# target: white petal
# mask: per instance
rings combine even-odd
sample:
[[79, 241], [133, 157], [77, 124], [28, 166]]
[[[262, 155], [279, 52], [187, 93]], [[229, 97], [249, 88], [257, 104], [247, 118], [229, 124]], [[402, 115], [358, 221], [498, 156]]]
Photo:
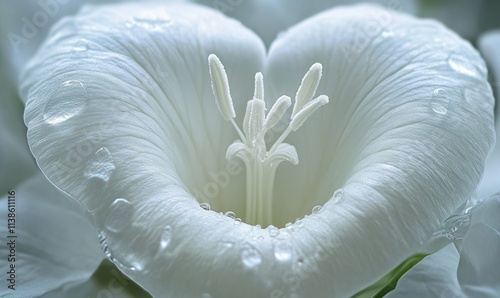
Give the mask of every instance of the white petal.
[[412, 298], [425, 297], [466, 297], [462, 292], [459, 287], [456, 275], [459, 258], [459, 254], [453, 244], [449, 244], [440, 251], [425, 258], [404, 275], [398, 282], [396, 289], [391, 292], [386, 296], [387, 298], [406, 297]]
[[[0, 201], [2, 219], [12, 218], [9, 214], [15, 214], [15, 225], [14, 234], [10, 234], [7, 223], [0, 225], [1, 235], [15, 235], [17, 238], [5, 238], [4, 241], [15, 240], [15, 260], [9, 261], [7, 255], [12, 253], [10, 246], [2, 245], [0, 262], [3, 269], [15, 265], [15, 291], [9, 289], [4, 282], [0, 292], [1, 297], [34, 297], [56, 288], [63, 284], [83, 280], [90, 277], [104, 257], [96, 239], [97, 231], [88, 219], [84, 217], [82, 210], [75, 203], [64, 196], [49, 183], [43, 175], [39, 174], [15, 189], [15, 203], [11, 198], [10, 207], [5, 196]], [[10, 210], [13, 206], [16, 210]]]
[[[225, 149], [237, 136], [220, 116], [212, 98], [206, 57], [213, 52], [222, 59], [230, 79], [234, 73], [238, 78], [231, 87], [236, 113], [240, 115], [253, 86], [253, 77], [262, 65], [264, 54], [262, 42], [238, 24], [208, 10], [190, 7], [144, 9], [131, 5], [88, 10], [75, 18], [62, 21], [53, 32], [69, 30], [65, 38], [51, 38], [26, 71], [21, 92], [28, 101], [25, 116], [31, 148], [40, 166], [53, 182], [93, 212], [109, 257], [125, 272], [154, 295], [173, 297], [233, 297], [236, 292], [242, 297], [292, 296], [347, 296], [369, 284], [415, 250], [476, 185], [491, 141], [491, 94], [487, 92], [485, 108], [478, 108], [475, 102], [468, 104], [469, 112], [461, 105], [449, 107], [445, 117], [442, 107], [433, 118], [432, 105], [420, 95], [433, 95], [435, 78], [428, 82], [429, 74], [412, 75], [411, 66], [428, 67], [446, 83], [451, 96], [457, 95], [456, 86], [476, 84], [485, 80], [480, 68], [476, 79], [462, 79], [468, 73], [454, 63], [458, 73], [449, 70], [447, 59], [434, 70], [433, 55], [421, 52], [422, 37], [429, 37], [416, 20], [393, 14], [393, 31], [420, 28], [408, 42], [376, 42], [342, 73], [334, 60], [322, 53], [325, 41], [332, 42], [331, 53], [341, 56], [335, 38], [350, 38], [343, 31], [353, 26], [360, 32], [373, 11], [365, 9], [331, 12], [299, 26], [317, 38], [300, 43], [299, 29], [292, 29], [279, 43], [290, 38], [281, 61], [286, 67], [276, 68], [277, 44], [271, 52], [270, 71], [277, 91], [293, 94], [299, 83], [292, 76], [303, 73], [315, 62], [321, 62], [329, 86], [318, 89], [339, 102], [333, 106], [336, 122], [320, 113], [314, 116], [317, 121], [305, 125], [295, 139], [308, 142], [293, 144], [307, 159], [283, 177], [292, 179], [274, 188], [284, 198], [282, 213], [295, 209], [298, 197], [315, 199], [324, 202], [346, 181], [343, 207], [330, 202], [300, 223], [278, 231], [253, 227], [200, 207], [188, 188], [199, 185], [207, 193], [221, 191], [220, 197], [239, 206], [244, 197], [243, 186], [234, 169], [222, 169]], [[398, 63], [383, 55], [391, 46], [401, 55], [428, 55], [424, 61]], [[465, 47], [464, 53], [481, 66], [481, 61], [469, 46], [443, 28], [438, 37], [449, 38], [451, 45]], [[430, 127], [451, 123], [457, 126], [443, 127], [442, 145], [429, 149], [437, 141], [429, 137]], [[316, 192], [304, 194], [313, 178]], [[346, 126], [353, 137], [336, 135]], [[410, 145], [400, 135], [420, 138]], [[107, 166], [93, 166], [97, 155]], [[397, 67], [386, 82], [376, 82]], [[342, 141], [342, 150], [336, 150], [333, 141]], [[97, 175], [85, 175], [89, 169], [99, 169]], [[359, 97], [349, 98], [352, 90], [360, 91]], [[416, 108], [414, 116], [400, 114]], [[164, 66], [163, 77], [154, 66]], [[459, 116], [470, 117], [466, 126]], [[368, 62], [371, 53], [376, 55], [372, 64]], [[359, 73], [360, 78], [341, 77]], [[413, 121], [418, 124], [404, 126], [405, 121]], [[297, 193], [282, 193], [284, 187]], [[317, 146], [316, 151], [307, 149], [307, 145]], [[111, 124], [102, 126], [103, 117]], [[375, 73], [370, 81], [364, 75]]]
[[377, 0], [315, 0], [314, 2], [302, 1], [275, 0], [271, 1], [265, 0], [254, 0], [250, 1], [238, 0], [196, 0], [195, 2], [203, 4], [221, 11], [229, 16], [239, 20], [246, 26], [258, 34], [263, 40], [267, 46], [281, 33], [286, 31], [291, 26], [315, 14], [335, 6], [348, 5], [361, 2], [372, 2], [392, 8], [414, 14], [418, 11], [419, 5], [418, 1], [412, 0], [401, 2], [397, 1]]
[[[217, 110], [210, 85], [207, 56], [214, 52], [225, 65], [230, 81], [236, 114], [242, 117], [246, 101], [253, 92], [253, 77], [264, 61], [264, 46], [257, 37], [237, 23], [216, 12], [193, 6], [154, 6], [124, 5], [89, 9], [74, 18], [67, 18], [57, 25], [48, 41], [41, 49], [24, 74], [21, 92], [27, 101], [25, 117], [30, 144], [39, 165], [50, 179], [94, 214], [107, 254], [120, 268], [155, 295], [164, 296], [167, 288], [169, 297], [199, 296], [206, 291], [220, 291], [227, 294], [243, 287], [250, 294], [256, 283], [245, 283], [252, 272], [246, 270], [239, 258], [241, 248], [235, 244], [232, 254], [220, 259], [221, 237], [232, 237], [233, 220], [202, 209], [194, 197], [197, 191], [204, 192], [212, 186], [221, 190], [220, 201], [227, 200], [227, 208], [235, 212], [244, 208], [243, 176], [237, 177], [238, 168], [226, 169], [225, 150], [237, 137], [231, 126], [224, 121]], [[233, 243], [248, 232], [249, 226], [237, 231]], [[226, 267], [231, 263], [241, 267], [229, 272]], [[228, 173], [232, 173], [230, 185], [224, 184]], [[212, 206], [221, 210], [219, 201], [215, 200]], [[221, 288], [215, 286], [223, 281], [228, 285]], [[207, 275], [209, 269], [222, 274]], [[61, 30], [67, 34], [62, 38], [57, 35]], [[261, 287], [260, 292], [269, 290]]]
[[[422, 21], [390, 11], [370, 6], [341, 8], [320, 14], [290, 29], [271, 45], [265, 78], [269, 78], [267, 94], [274, 97], [280, 94], [292, 94], [301, 77], [311, 64], [318, 62], [323, 65], [323, 77], [317, 92], [329, 96], [330, 102], [296, 133], [290, 135], [287, 142], [296, 147], [300, 160], [299, 166], [292, 168], [285, 165], [278, 169], [275, 186], [277, 197], [275, 208], [292, 220], [314, 206], [323, 204], [328, 214], [321, 236], [343, 244], [337, 253], [325, 262], [332, 271], [332, 279], [340, 283], [332, 290], [342, 296], [350, 294], [350, 288], [366, 285], [373, 281], [370, 276], [381, 276], [411, 254], [435, 231], [442, 221], [470, 196], [478, 183], [484, 167], [484, 160], [493, 143], [493, 98], [486, 80], [486, 68], [478, 53], [467, 43], [441, 25], [431, 21]], [[336, 189], [343, 189], [343, 200], [339, 205], [331, 198]], [[352, 270], [335, 272], [333, 268], [341, 267], [345, 262]]]
[[465, 236], [460, 253], [458, 253], [454, 245], [450, 244], [438, 252], [427, 257], [404, 275], [398, 282], [396, 289], [386, 297], [497, 297], [500, 290], [499, 276], [500, 234], [500, 219], [498, 215], [500, 211], [500, 193], [488, 199], [473, 212], [472, 219], [472, 225]]
[[461, 251], [461, 256], [457, 273], [460, 284], [465, 294], [469, 297], [497, 297], [500, 292], [500, 219], [500, 192], [488, 199], [473, 213], [471, 224], [472, 224], [464, 240]]
[[41, 298], [65, 298], [69, 297], [76, 298], [101, 297], [126, 298], [137, 298], [135, 297], [147, 298], [151, 297], [150, 295], [121, 273], [115, 265], [108, 260], [104, 260], [99, 266], [92, 276], [86, 280], [61, 284], [59, 288], [55, 289], [44, 294]]

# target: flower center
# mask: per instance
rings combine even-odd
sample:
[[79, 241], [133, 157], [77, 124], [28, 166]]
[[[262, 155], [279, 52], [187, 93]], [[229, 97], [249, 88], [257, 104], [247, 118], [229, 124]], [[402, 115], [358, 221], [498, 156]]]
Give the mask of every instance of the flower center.
[[217, 55], [211, 54], [208, 58], [213, 92], [219, 110], [226, 121], [230, 121], [240, 137], [228, 147], [225, 158], [229, 161], [236, 156], [242, 159], [246, 167], [246, 197], [245, 222], [251, 224], [260, 224], [265, 227], [272, 223], [273, 205], [273, 189], [274, 179], [277, 167], [282, 161], [288, 161], [295, 165], [299, 162], [295, 147], [283, 142], [290, 133], [300, 128], [305, 121], [321, 106], [328, 103], [328, 98], [325, 94], [314, 98], [321, 77], [322, 65], [316, 62], [304, 76], [296, 94], [295, 101], [288, 126], [268, 151], [265, 141], [266, 133], [282, 121], [287, 110], [291, 105], [291, 98], [285, 95], [278, 98], [266, 116], [263, 77], [260, 72], [255, 75], [255, 89], [253, 99], [248, 101], [242, 127], [243, 132], [234, 121], [235, 115], [226, 72]]

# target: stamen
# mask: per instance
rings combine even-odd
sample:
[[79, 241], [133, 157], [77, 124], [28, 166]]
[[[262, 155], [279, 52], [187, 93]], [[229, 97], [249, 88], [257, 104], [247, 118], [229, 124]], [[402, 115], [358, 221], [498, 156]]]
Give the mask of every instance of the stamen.
[[255, 76], [255, 85], [254, 98], [264, 100], [264, 91], [263, 78], [262, 73], [258, 72]]
[[314, 63], [310, 68], [303, 78], [296, 94], [295, 100], [296, 100], [292, 113], [292, 118], [314, 97], [322, 75], [322, 65], [319, 63]]
[[304, 106], [293, 118], [290, 124], [290, 128], [294, 131], [298, 130], [300, 128], [307, 118], [309, 118], [319, 107], [324, 105], [329, 102], [328, 97], [325, 95], [321, 95]]
[[212, 54], [208, 56], [209, 66], [209, 70], [211, 78], [213, 94], [214, 94], [218, 108], [222, 115], [224, 120], [228, 121], [235, 117], [235, 113], [230, 93], [227, 75], [223, 66], [219, 59], [216, 55]]
[[286, 111], [291, 105], [291, 100], [289, 96], [284, 95], [279, 98], [278, 99], [272, 107], [267, 116], [264, 123], [264, 128], [266, 131], [274, 127], [282, 118]]
[[235, 115], [227, 78], [223, 65], [215, 54], [210, 54], [209, 59], [210, 73], [212, 81], [212, 87], [217, 105], [224, 119], [230, 121], [242, 140], [233, 142], [228, 148], [225, 159], [230, 160], [236, 156], [242, 159], [246, 166], [247, 186], [247, 191], [245, 217], [245, 221], [250, 224], [260, 224], [264, 226], [272, 224], [272, 202], [274, 179], [277, 167], [282, 161], [288, 161], [295, 165], [299, 162], [295, 147], [283, 142], [289, 133], [300, 128], [305, 121], [321, 106], [329, 102], [327, 95], [321, 95], [312, 100], [316, 92], [321, 76], [322, 67], [320, 63], [313, 64], [303, 78], [296, 95], [296, 100], [289, 125], [267, 152], [264, 139], [267, 131], [272, 128], [283, 118], [291, 104], [290, 97], [283, 95], [275, 102], [266, 117], [263, 76], [260, 72], [255, 75], [255, 89], [253, 99], [248, 101], [243, 123], [243, 133], [233, 120]]

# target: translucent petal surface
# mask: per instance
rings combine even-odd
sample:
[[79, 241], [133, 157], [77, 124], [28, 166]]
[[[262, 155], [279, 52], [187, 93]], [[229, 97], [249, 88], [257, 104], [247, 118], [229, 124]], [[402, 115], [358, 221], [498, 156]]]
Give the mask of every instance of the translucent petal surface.
[[[478, 53], [466, 42], [439, 24], [431, 21], [422, 21], [390, 11], [368, 6], [355, 8], [341, 8], [320, 14], [290, 29], [271, 45], [265, 77], [269, 78], [267, 95], [273, 97], [294, 92], [303, 72], [312, 64], [318, 62], [323, 64], [323, 77], [317, 93], [329, 95], [330, 103], [299, 130], [286, 140], [297, 149], [300, 162], [296, 168], [285, 165], [278, 169], [275, 187], [275, 208], [290, 217], [288, 222], [305, 210], [323, 204], [329, 215], [320, 238], [337, 239], [342, 245], [337, 251], [350, 248], [349, 253], [342, 255], [342, 261], [358, 272], [378, 274], [378, 270], [387, 264], [386, 271], [393, 267], [435, 231], [439, 224], [471, 194], [479, 180], [484, 166], [484, 160], [493, 142], [493, 99], [490, 86], [486, 83], [486, 68]], [[331, 271], [335, 281], [344, 281], [345, 272], [337, 270], [333, 256]], [[337, 205], [330, 199], [336, 189], [343, 189], [343, 200]], [[365, 274], [359, 274], [340, 284], [361, 284]], [[301, 181], [300, 185], [288, 181]]]
[[5, 238], [4, 242], [12, 240], [15, 242], [12, 263], [7, 256], [12, 253], [10, 244], [1, 246], [1, 254], [0, 265], [5, 270], [10, 269], [11, 264], [15, 266], [15, 292], [7, 287], [10, 282], [3, 282], [3, 286], [0, 290], [0, 297], [36, 297], [63, 284], [87, 279], [92, 274], [104, 257], [96, 239], [97, 231], [88, 219], [84, 217], [82, 210], [71, 200], [64, 196], [49, 183], [43, 175], [38, 174], [15, 189], [15, 201], [8, 202], [5, 196], [0, 199], [1, 215], [2, 219], [12, 218], [9, 213], [15, 214], [15, 223], [14, 234], [11, 234], [6, 222], [0, 228], [2, 235], [15, 235], [17, 238]]
[[[295, 168], [280, 167], [275, 191], [278, 225], [313, 212], [285, 228], [250, 226], [236, 219], [233, 212], [224, 214], [202, 209], [192, 195], [212, 197], [211, 207], [219, 212], [223, 207], [242, 215], [245, 190], [239, 165], [225, 164], [225, 149], [238, 137], [220, 116], [211, 94], [207, 57], [211, 53], [217, 54], [226, 67], [237, 117], [242, 117], [246, 101], [252, 94], [253, 76], [265, 63], [263, 43], [239, 24], [207, 9], [177, 6], [139, 8], [133, 5], [84, 10], [79, 16], [62, 21], [28, 67], [22, 80], [21, 93], [27, 101], [26, 120], [30, 146], [41, 168], [53, 182], [94, 214], [105, 254], [127, 274], [153, 294], [162, 297], [246, 297], [314, 297], [347, 296], [365, 287], [410, 255], [473, 190], [482, 171], [484, 159], [492, 142], [492, 95], [485, 81], [484, 65], [475, 50], [436, 23], [422, 22], [396, 13], [368, 7], [330, 11], [288, 30], [271, 48], [266, 73], [270, 98], [294, 94], [303, 74], [315, 62], [323, 63], [323, 83], [317, 93], [329, 95], [331, 102], [286, 141], [295, 146], [301, 163]], [[343, 57], [345, 46], [365, 32], [366, 22], [388, 14], [390, 21], [379, 31], [365, 38], [367, 43], [349, 58]], [[469, 102], [462, 97], [465, 87], [473, 85], [480, 98]], [[424, 49], [424, 38], [439, 38], [444, 43]], [[472, 61], [472, 70], [463, 61]]]
[[485, 201], [473, 214], [471, 227], [465, 236], [460, 253], [452, 243], [434, 254], [427, 257], [404, 275], [399, 281], [395, 290], [386, 297], [477, 297], [490, 298], [497, 297], [500, 290], [500, 275], [499, 270], [500, 266], [498, 257], [500, 245], [500, 220], [498, 216], [500, 212], [500, 195], [497, 194]]

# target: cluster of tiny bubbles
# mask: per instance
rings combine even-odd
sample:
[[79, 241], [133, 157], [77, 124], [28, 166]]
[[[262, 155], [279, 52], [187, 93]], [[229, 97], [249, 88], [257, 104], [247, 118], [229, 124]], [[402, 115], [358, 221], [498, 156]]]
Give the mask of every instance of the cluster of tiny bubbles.
[[322, 212], [323, 210], [323, 206], [319, 205], [315, 206], [312, 209], [312, 214], [318, 214]]
[[246, 268], [254, 268], [258, 266], [262, 263], [262, 257], [259, 251], [254, 247], [248, 244], [246, 245], [245, 245], [241, 253], [240, 257], [243, 264]]
[[338, 189], [334, 192], [333, 196], [334, 200], [334, 203], [340, 203], [341, 201], [344, 197], [344, 191], [341, 187], [340, 189]]
[[160, 240], [160, 250], [165, 250], [170, 244], [172, 240], [172, 227], [169, 225], [168, 225], [163, 228], [163, 229]]
[[473, 77], [478, 77], [481, 73], [483, 76], [486, 72], [486, 69], [482, 66], [473, 64], [474, 59], [467, 54], [467, 49], [459, 49], [450, 53], [449, 57], [447, 62], [451, 69], [461, 74]]
[[293, 252], [293, 248], [291, 243], [287, 240], [280, 240], [275, 243], [274, 250], [274, 255], [277, 260], [282, 262], [286, 262], [292, 259]]
[[46, 123], [54, 125], [61, 123], [81, 113], [85, 108], [88, 102], [89, 98], [87, 91], [81, 81], [75, 80], [69, 80], [64, 82], [60, 85], [52, 96], [48, 98], [43, 110], [43, 119]]
[[101, 147], [100, 149], [96, 151], [94, 155], [88, 162], [86, 167], [84, 171], [84, 177], [89, 179], [94, 178], [100, 179], [104, 182], [108, 182], [110, 178], [116, 167], [112, 156], [109, 150], [105, 147]]
[[132, 217], [134, 216], [135, 210], [134, 206], [127, 200], [122, 198], [118, 198], [110, 205], [109, 210], [109, 214], [105, 220], [105, 226], [106, 230], [112, 232], [117, 233], [122, 231], [130, 225], [132, 221]]
[[163, 14], [159, 15], [143, 16], [137, 16], [130, 19], [125, 23], [126, 28], [140, 27], [148, 30], [155, 31], [161, 31], [165, 29], [170, 26], [171, 20], [170, 16]]
[[431, 107], [434, 112], [440, 115], [446, 115], [448, 111], [448, 107], [450, 100], [448, 92], [445, 89], [439, 88], [435, 90], [434, 91], [431, 98]]
[[211, 207], [209, 203], [205, 202], [204, 202], [200, 204], [200, 207], [205, 210], [208, 211], [212, 210], [211, 209]]

